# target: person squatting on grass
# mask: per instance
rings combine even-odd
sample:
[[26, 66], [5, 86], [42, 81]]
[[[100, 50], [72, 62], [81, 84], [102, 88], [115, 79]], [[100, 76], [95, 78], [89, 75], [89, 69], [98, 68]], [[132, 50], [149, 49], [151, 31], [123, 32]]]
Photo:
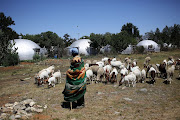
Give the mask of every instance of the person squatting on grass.
[[73, 48], [72, 50], [72, 54], [73, 58], [71, 61], [71, 64], [69, 69], [67, 70], [66, 75], [66, 82], [64, 90], [62, 93], [64, 94], [64, 100], [70, 102], [76, 102], [77, 100], [77, 108], [81, 108], [85, 106], [84, 99], [84, 95], [86, 91], [86, 71], [84, 66], [84, 62], [82, 58], [78, 55], [78, 50], [77, 48]]

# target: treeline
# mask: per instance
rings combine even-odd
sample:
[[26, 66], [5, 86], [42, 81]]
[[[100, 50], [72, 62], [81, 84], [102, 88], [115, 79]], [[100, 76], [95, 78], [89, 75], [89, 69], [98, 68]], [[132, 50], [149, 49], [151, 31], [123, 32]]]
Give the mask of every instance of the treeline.
[[165, 27], [162, 31], [158, 30], [160, 29], [158, 28], [157, 27], [155, 31], [152, 31], [145, 33], [146, 34], [142, 37], [145, 39], [150, 39], [156, 42], [161, 45], [162, 48], [164, 43], [171, 44], [177, 46], [177, 48], [180, 48], [180, 25], [178, 24], [174, 24], [174, 26], [169, 26], [171, 27], [165, 26]]
[[[112, 33], [106, 32], [105, 34], [101, 34], [91, 33], [90, 36], [84, 36], [79, 39], [81, 39], [86, 38], [84, 39], [89, 39], [93, 42], [91, 42], [91, 47], [99, 51], [102, 46], [106, 46], [107, 44], [111, 45], [113, 52], [116, 53], [122, 52], [125, 48], [126, 49], [129, 44], [134, 45], [135, 45], [140, 41], [144, 39], [147, 39], [152, 40], [156, 42], [161, 45], [161, 48], [163, 48], [163, 44], [165, 43], [174, 45], [178, 47], [179, 49], [180, 45], [180, 25], [174, 24], [174, 26], [169, 26], [171, 27], [166, 26], [161, 32], [158, 27], [156, 30], [157, 31], [151, 31], [144, 34], [146, 35], [143, 36], [139, 34], [139, 31], [137, 27], [131, 23], [126, 23], [128, 24], [123, 25], [120, 32], [118, 33]], [[57, 34], [50, 31], [46, 32], [42, 32], [41, 34], [33, 35], [25, 34], [27, 35], [20, 35], [25, 39], [29, 39], [37, 43], [42, 47], [44, 47], [44, 46], [49, 49], [51, 46], [55, 46], [59, 45], [62, 49], [63, 48], [67, 47], [77, 40], [75, 38], [71, 38], [70, 35], [66, 34], [62, 37], [64, 38], [59, 37]]]
[[[108, 32], [104, 34], [99, 34], [91, 33], [90, 36], [84, 36], [80, 38], [80, 39], [84, 38], [89, 39], [92, 41], [90, 45], [91, 45], [92, 48], [96, 49], [97, 53], [99, 51], [102, 46], [106, 46], [108, 44], [112, 46], [112, 50], [115, 52], [120, 52], [124, 49], [130, 44], [134, 44], [134, 45], [140, 40], [141, 36], [140, 37], [138, 28], [131, 23], [127, 23], [126, 25], [123, 25], [120, 33], [113, 34]], [[57, 34], [50, 31], [46, 31], [48, 32], [43, 32], [40, 34], [33, 35], [25, 34], [27, 35], [20, 34], [20, 37], [21, 35], [23, 39], [28, 39], [34, 41], [34, 42], [39, 44], [41, 47], [45, 47], [50, 51], [51, 46], [57, 46], [63, 49], [71, 45], [76, 40], [75, 38], [71, 38], [70, 35], [66, 34], [62, 37], [64, 38], [59, 37]]]
[[99, 51], [102, 46], [106, 46], [107, 44], [111, 45], [112, 49], [113, 52], [118, 53], [122, 51], [128, 47], [126, 46], [130, 45], [128, 44], [135, 45], [141, 40], [141, 36], [139, 35], [139, 31], [137, 27], [131, 23], [126, 23], [128, 24], [123, 25], [120, 32], [118, 33], [110, 33], [108, 32], [104, 34], [99, 34], [91, 33], [89, 37], [90, 40], [92, 41], [91, 46], [91, 47], [95, 48]]
[[[180, 48], [180, 25], [178, 24], [174, 24], [174, 26], [170, 26], [170, 27], [166, 26], [161, 32], [158, 27], [155, 31], [146, 32], [144, 36], [140, 35], [137, 27], [131, 23], [127, 23], [122, 26], [121, 30], [117, 33], [112, 33], [106, 32], [105, 34], [101, 34], [91, 33], [90, 36], [83, 36], [80, 38], [86, 38], [91, 40], [92, 41], [90, 45], [92, 49], [93, 47], [98, 52], [102, 46], [111, 45], [112, 51], [112, 52], [117, 53], [119, 53], [125, 49], [129, 44], [134, 45], [135, 45], [140, 41], [144, 39], [148, 39], [153, 40], [159, 44], [163, 47], [164, 42], [165, 43], [175, 45], [179, 48]], [[71, 45], [76, 40], [75, 38], [71, 38], [68, 34], [68, 33], [63, 36], [63, 38], [59, 37], [56, 33], [49, 31], [34, 35], [26, 34], [27, 35], [19, 34], [18, 34], [8, 26], [15, 25], [15, 23], [10, 16], [8, 17], [5, 16], [4, 13], [0, 13], [0, 61], [0, 65], [1, 65], [8, 60], [10, 60], [10, 58], [17, 57], [16, 49], [14, 52], [13, 50], [8, 47], [10, 43], [10, 40], [16, 39], [19, 37], [17, 36], [22, 36], [23, 39], [27, 39], [31, 40], [40, 45], [40, 47], [46, 47], [50, 52], [51, 46], [55, 46], [60, 49], [59, 50], [61, 54], [59, 57], [62, 57], [63, 49]], [[13, 65], [17, 63], [18, 59], [16, 61], [12, 63]]]

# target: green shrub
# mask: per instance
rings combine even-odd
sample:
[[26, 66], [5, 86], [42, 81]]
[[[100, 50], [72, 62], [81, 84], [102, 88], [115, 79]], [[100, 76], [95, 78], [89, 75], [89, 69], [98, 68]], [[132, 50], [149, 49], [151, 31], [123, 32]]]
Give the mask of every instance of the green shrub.
[[35, 61], [40, 61], [41, 58], [40, 55], [36, 54], [34, 54], [33, 59]]
[[139, 54], [143, 54], [145, 50], [146, 49], [142, 46], [137, 46], [136, 48], [136, 52]]
[[19, 62], [19, 57], [17, 53], [8, 53], [4, 58], [2, 62], [2, 65], [5, 66], [13, 66], [18, 64]]

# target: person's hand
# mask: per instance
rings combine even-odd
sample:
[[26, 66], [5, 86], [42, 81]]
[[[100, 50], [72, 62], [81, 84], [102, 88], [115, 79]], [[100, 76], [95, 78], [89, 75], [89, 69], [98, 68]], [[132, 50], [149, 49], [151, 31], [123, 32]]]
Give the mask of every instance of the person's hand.
[[68, 73], [70, 72], [66, 72], [68, 78], [69, 77], [71, 79], [73, 79], [73, 76]]

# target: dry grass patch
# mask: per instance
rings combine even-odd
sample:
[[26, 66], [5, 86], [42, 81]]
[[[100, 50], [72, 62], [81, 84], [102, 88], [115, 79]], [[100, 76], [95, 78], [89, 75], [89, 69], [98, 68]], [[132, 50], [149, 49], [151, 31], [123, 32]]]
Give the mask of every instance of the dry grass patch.
[[[106, 85], [101, 83], [97, 84], [91, 84], [87, 85], [87, 91], [85, 95], [85, 108], [80, 109], [76, 109], [70, 110], [62, 107], [61, 105], [64, 100], [62, 92], [64, 88], [65, 82], [65, 73], [68, 68], [70, 64], [68, 59], [60, 59], [56, 60], [48, 60], [35, 64], [27, 65], [29, 64], [18, 65], [17, 68], [20, 67], [20, 69], [0, 70], [0, 104], [1, 106], [9, 102], [21, 101], [28, 98], [32, 98], [39, 105], [45, 106], [45, 105], [49, 106], [43, 112], [42, 114], [36, 114], [30, 119], [35, 120], [39, 119], [42, 120], [69, 120], [73, 119], [80, 120], [106, 120], [113, 119], [111, 120], [128, 119], [138, 120], [151, 119], [173, 119], [175, 120], [180, 118], [180, 86], [180, 80], [175, 79], [180, 72], [176, 70], [174, 75], [172, 84], [168, 85], [164, 84], [162, 78], [156, 78], [156, 85], [150, 85], [146, 83], [137, 83], [136, 87], [130, 87], [122, 88], [125, 86], [119, 86], [111, 84]], [[53, 62], [55, 63], [56, 71], [60, 69], [61, 70], [63, 82], [55, 87], [48, 89], [47, 84], [41, 87], [37, 87], [34, 83], [34, 74], [42, 69], [47, 67], [53, 64]], [[163, 60], [168, 58], [169, 55], [174, 56], [174, 58], [180, 57], [180, 51], [163, 52], [159, 53], [154, 53], [147, 55], [117, 55], [117, 59], [123, 59], [129, 56], [135, 59], [138, 59], [138, 64], [142, 69], [145, 56], [150, 56], [153, 64], [162, 62]], [[91, 59], [102, 60], [102, 55], [91, 58], [87, 58], [84, 60]], [[30, 77], [30, 79], [23, 81], [19, 80]], [[148, 90], [144, 92], [139, 90], [143, 88]], [[121, 78], [118, 74], [118, 80]]]

